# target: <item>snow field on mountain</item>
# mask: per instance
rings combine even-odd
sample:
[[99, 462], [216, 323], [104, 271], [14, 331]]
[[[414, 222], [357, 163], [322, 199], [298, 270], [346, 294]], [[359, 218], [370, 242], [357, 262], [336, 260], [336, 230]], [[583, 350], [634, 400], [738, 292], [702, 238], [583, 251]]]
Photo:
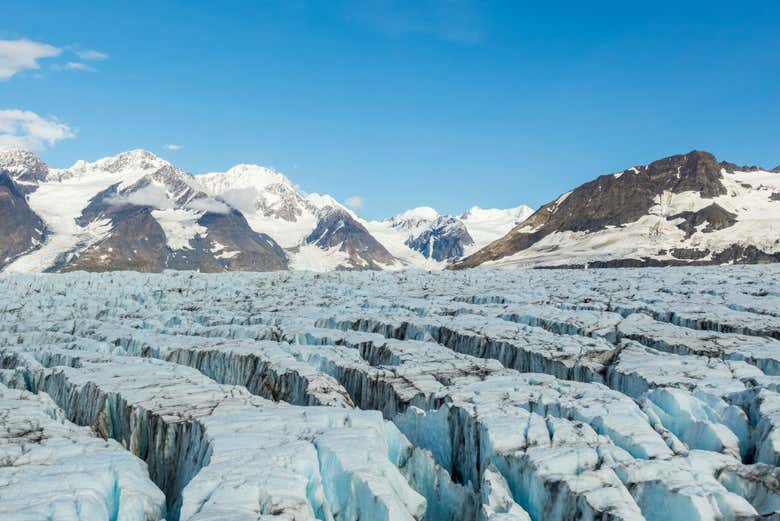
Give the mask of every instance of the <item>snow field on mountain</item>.
[[[765, 171], [729, 172], [723, 171], [722, 182], [727, 194], [705, 199], [697, 192], [665, 192], [655, 197], [655, 204], [646, 215], [634, 221], [592, 232], [561, 231], [550, 234], [528, 248], [499, 260], [488, 262], [486, 266], [499, 267], [582, 264], [586, 262], [650, 258], [661, 260], [676, 260], [670, 252], [676, 248], [692, 248], [703, 251], [709, 250], [710, 254], [698, 260], [705, 261], [732, 245], [754, 246], [767, 253], [780, 252], [780, 237], [777, 224], [780, 220], [780, 206], [776, 198], [780, 196], [780, 174]], [[706, 230], [708, 222], [701, 223], [691, 236], [677, 226], [683, 219], [673, 217], [685, 212], [695, 212], [714, 204], [737, 216], [734, 225], [718, 230]]]
[[[27, 244], [27, 252], [5, 268], [8, 272], [34, 272], [66, 270], [74, 267], [101, 270], [131, 266], [151, 271], [183, 265], [210, 271], [256, 268], [274, 270], [283, 265], [297, 270], [326, 271], [350, 269], [441, 269], [455, 259], [504, 234], [531, 211], [526, 206], [505, 210], [485, 210], [475, 206], [459, 217], [441, 216], [433, 208], [415, 208], [383, 221], [367, 221], [329, 195], [304, 192], [281, 173], [258, 165], [240, 164], [224, 172], [192, 175], [145, 150], [134, 150], [91, 162], [79, 161], [66, 169], [51, 169], [27, 150], [0, 150], [0, 170], [10, 173], [12, 181], [26, 193], [29, 207], [44, 223], [43, 245]], [[254, 232], [271, 237], [266, 254], [276, 258], [275, 262], [261, 257]], [[230, 232], [223, 224], [231, 221], [233, 248], [218, 247]], [[444, 251], [434, 250], [435, 241], [444, 241]], [[212, 234], [205, 220], [220, 231]], [[468, 230], [473, 231], [477, 239], [473, 243]], [[228, 263], [245, 252], [248, 256]], [[214, 213], [228, 217], [215, 220]], [[120, 247], [133, 241], [133, 248]]]

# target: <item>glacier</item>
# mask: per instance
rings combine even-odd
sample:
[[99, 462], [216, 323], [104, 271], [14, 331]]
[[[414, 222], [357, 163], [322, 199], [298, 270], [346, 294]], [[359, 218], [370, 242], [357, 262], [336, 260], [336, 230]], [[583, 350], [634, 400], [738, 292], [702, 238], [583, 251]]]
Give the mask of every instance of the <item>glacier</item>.
[[0, 518], [26, 520], [407, 520], [428, 521], [721, 520], [776, 519], [780, 513], [780, 267], [750, 266], [582, 270], [477, 270], [437, 272], [120, 273], [0, 274], [0, 484]]

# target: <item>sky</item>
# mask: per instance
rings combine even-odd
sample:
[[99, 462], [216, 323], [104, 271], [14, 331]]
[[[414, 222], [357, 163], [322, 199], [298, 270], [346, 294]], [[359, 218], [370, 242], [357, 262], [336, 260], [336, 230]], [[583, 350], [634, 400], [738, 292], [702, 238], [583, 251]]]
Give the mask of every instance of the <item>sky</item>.
[[192, 173], [223, 171], [238, 163], [255, 163], [276, 168], [308, 192], [328, 193], [358, 209], [367, 219], [385, 218], [415, 206], [429, 205], [444, 213], [459, 213], [473, 205], [488, 207], [539, 206], [594, 177], [694, 149], [708, 150], [724, 161], [773, 167], [780, 163], [780, 1], [547, 2], [533, 7], [521, 1], [436, 0], [204, 1], [70, 1], [4, 0], [0, 20], [0, 145], [26, 145], [53, 167], [65, 167], [80, 159], [92, 160], [136, 148], [147, 149]]

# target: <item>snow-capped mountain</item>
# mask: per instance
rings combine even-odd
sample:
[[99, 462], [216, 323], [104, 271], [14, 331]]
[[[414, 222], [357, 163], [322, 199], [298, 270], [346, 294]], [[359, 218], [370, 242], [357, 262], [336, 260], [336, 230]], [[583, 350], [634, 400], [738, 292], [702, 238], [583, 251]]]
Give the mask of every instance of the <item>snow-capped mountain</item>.
[[[27, 150], [0, 150], [0, 164], [7, 177], [6, 195], [2, 211], [14, 213], [14, 219], [5, 219], [5, 235], [15, 234], [14, 246], [3, 246], [4, 271], [140, 270], [191, 269], [206, 271], [296, 269], [323, 271], [342, 269], [391, 269], [416, 268], [439, 269], [452, 259], [460, 258], [474, 243], [459, 218], [442, 216], [429, 207], [412, 223], [413, 211], [383, 222], [367, 222], [330, 196], [303, 192], [281, 173], [255, 165], [240, 164], [224, 172], [192, 175], [148, 151], [135, 150], [90, 162], [80, 161], [65, 169], [50, 168]], [[25, 226], [25, 234], [16, 229], [20, 222]]]
[[514, 208], [502, 209], [485, 209], [475, 205], [462, 214], [460, 218], [467, 228], [475, 243], [476, 249], [480, 248], [508, 233], [511, 229], [534, 213], [533, 209], [526, 205], [522, 205]]
[[49, 167], [39, 159], [31, 151], [20, 149], [7, 149], [0, 152], [0, 171], [4, 171], [15, 183], [17, 188], [25, 192], [33, 191], [40, 181], [45, 181], [49, 174]]
[[223, 173], [213, 173], [197, 176], [198, 180], [207, 192], [242, 212], [253, 230], [271, 235], [282, 247], [287, 248], [292, 268], [319, 271], [338, 269], [377, 269], [402, 267], [401, 262], [370, 234], [358, 216], [328, 195], [305, 194], [283, 175], [263, 166], [241, 164]]
[[658, 160], [646, 166], [634, 167], [619, 173], [602, 176], [560, 196], [540, 209], [505, 235], [453, 267], [458, 268], [478, 266], [658, 266], [663, 265], [780, 262], [780, 172], [719, 162], [708, 152], [694, 151]]
[[499, 238], [531, 214], [533, 210], [526, 206], [507, 209], [485, 209], [475, 206], [460, 215], [441, 215], [432, 207], [419, 207], [411, 209], [384, 221], [368, 223], [368, 228], [385, 243], [394, 245], [393, 253], [408, 265], [423, 268], [439, 267], [473, 253], [493, 240]]
[[[242, 214], [223, 202], [206, 194], [194, 177], [147, 151], [135, 150], [89, 163], [81, 160], [68, 169], [42, 169], [39, 163], [29, 161], [28, 155], [16, 151], [0, 153], [6, 168], [31, 185], [26, 201], [45, 226], [46, 238], [34, 251], [18, 258], [6, 267], [6, 271], [99, 270], [132, 269], [142, 271], [160, 271], [167, 268], [218, 271], [241, 269], [263, 270], [286, 269], [289, 262], [284, 252], [270, 237], [251, 230]], [[24, 171], [25, 165], [35, 165], [37, 172], [46, 171], [44, 176]], [[14, 162], [14, 158], [22, 158], [24, 162]]]

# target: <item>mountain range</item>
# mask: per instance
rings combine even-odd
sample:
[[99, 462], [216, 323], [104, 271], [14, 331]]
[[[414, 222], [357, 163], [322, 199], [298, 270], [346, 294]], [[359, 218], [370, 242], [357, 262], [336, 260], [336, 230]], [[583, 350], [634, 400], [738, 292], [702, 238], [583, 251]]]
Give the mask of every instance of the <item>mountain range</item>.
[[454, 269], [478, 266], [509, 267], [635, 267], [695, 264], [764, 263], [780, 261], [780, 166], [770, 171], [756, 166], [740, 166], [727, 162], [719, 162], [709, 152], [693, 151], [687, 154], [673, 156], [620, 172], [601, 176], [561, 195], [538, 210], [504, 236], [452, 265]]
[[134, 150], [92, 162], [79, 161], [67, 169], [52, 169], [28, 150], [0, 150], [0, 271], [15, 272], [131, 270], [153, 272], [169, 269], [211, 272], [231, 271], [397, 269], [456, 269], [480, 266], [511, 267], [605, 267], [780, 262], [780, 167], [773, 170], [718, 161], [711, 153], [695, 151], [599, 177], [558, 197], [535, 211], [525, 205], [507, 209], [483, 209], [475, 206], [460, 215], [441, 215], [431, 207], [419, 207], [382, 221], [367, 221], [331, 196], [303, 192], [279, 171], [255, 165], [241, 164], [223, 172], [192, 175], [148, 151]]
[[242, 164], [223, 172], [192, 175], [146, 150], [135, 150], [91, 162], [79, 161], [67, 169], [52, 169], [28, 150], [8, 149], [0, 151], [0, 270], [11, 272], [138, 270], [150, 272], [179, 269], [213, 272], [242, 270], [261, 271], [296, 269], [319, 271], [350, 269], [440, 269], [502, 236], [534, 211], [525, 206], [504, 210], [473, 208], [458, 216], [440, 215], [431, 208], [417, 208], [383, 221], [367, 221], [328, 195], [304, 193], [282, 174], [262, 166]]

